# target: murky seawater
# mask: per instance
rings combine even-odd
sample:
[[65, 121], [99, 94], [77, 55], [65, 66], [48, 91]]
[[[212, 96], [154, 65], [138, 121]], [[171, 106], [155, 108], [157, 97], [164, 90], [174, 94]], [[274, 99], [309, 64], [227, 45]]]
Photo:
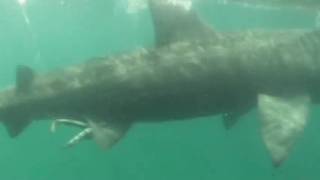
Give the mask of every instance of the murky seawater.
[[[320, 123], [320, 111], [315, 108], [304, 134], [284, 165], [277, 169], [273, 168], [268, 154], [261, 140], [255, 109], [244, 117], [232, 130], [226, 131], [223, 127], [220, 116], [180, 122], [170, 122], [155, 124], [136, 124], [121, 142], [107, 152], [100, 150], [92, 141], [85, 142], [71, 149], [62, 149], [63, 144], [77, 129], [61, 127], [57, 133], [53, 134], [49, 132], [49, 121], [35, 121], [22, 135], [15, 139], [10, 139], [2, 126], [0, 130], [0, 179], [9, 180], [54, 180], [58, 179], [71, 180], [104, 179], [123, 180], [167, 180], [174, 179], [193, 180], [197, 179], [204, 180], [220, 179], [233, 180], [247, 179], [308, 180], [317, 180], [320, 176], [320, 141], [318, 140]], [[21, 1], [9, 0], [1, 0], [0, 5], [0, 84], [3, 88], [15, 82], [15, 67], [19, 64], [27, 65], [33, 68], [38, 72], [44, 72], [57, 68], [82, 62], [90, 58], [137, 49], [143, 47], [152, 47], [154, 42], [152, 25], [149, 10], [144, 6], [127, 5], [127, 1], [85, 0], [52, 0], [48, 1], [34, 0]], [[198, 1], [195, 5], [196, 10], [204, 20], [220, 31], [243, 30], [252, 28], [269, 29], [315, 28], [315, 12], [292, 10], [257, 9], [252, 7], [218, 4], [207, 1]]]

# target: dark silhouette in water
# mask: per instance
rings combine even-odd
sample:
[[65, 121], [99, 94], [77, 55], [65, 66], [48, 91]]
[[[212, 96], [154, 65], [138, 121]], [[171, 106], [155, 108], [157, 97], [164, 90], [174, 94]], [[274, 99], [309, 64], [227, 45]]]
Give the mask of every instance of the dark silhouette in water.
[[292, 31], [288, 32], [257, 32], [251, 31], [245, 32], [223, 33], [215, 32], [200, 20], [193, 10], [166, 1], [150, 0], [149, 3], [156, 33], [156, 47], [103, 58], [94, 59], [82, 64], [40, 75], [35, 74], [27, 67], [18, 67], [16, 87], [7, 89], [0, 92], [0, 118], [12, 137], [17, 136], [32, 120], [51, 119], [59, 119], [53, 122], [52, 131], [59, 124], [68, 124], [80, 127], [84, 129], [69, 141], [67, 145], [71, 146], [86, 138], [92, 138], [104, 148], [109, 148], [123, 136], [133, 123], [140, 122], [153, 122], [188, 119], [201, 116], [224, 114], [226, 125], [230, 128], [242, 114], [257, 106], [261, 116], [262, 134], [266, 146], [270, 152], [275, 166], [280, 165], [287, 157], [295, 142], [305, 127], [311, 102], [319, 103], [320, 77], [320, 33]]

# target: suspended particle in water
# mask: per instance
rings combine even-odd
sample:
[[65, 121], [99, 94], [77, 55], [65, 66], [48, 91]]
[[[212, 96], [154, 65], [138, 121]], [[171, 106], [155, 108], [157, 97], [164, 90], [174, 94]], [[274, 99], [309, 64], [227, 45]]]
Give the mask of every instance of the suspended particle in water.
[[315, 26], [316, 28], [320, 28], [320, 11], [318, 11], [315, 18]]
[[30, 23], [30, 20], [28, 16], [26, 11], [26, 7], [25, 7], [27, 3], [27, 0], [17, 0], [18, 4], [20, 5], [22, 14], [27, 25], [31, 24]]
[[26, 24], [27, 30], [29, 32], [31, 39], [30, 43], [34, 43], [36, 50], [34, 57], [35, 62], [36, 61], [41, 58], [41, 55], [36, 38], [36, 36], [32, 28], [31, 22], [27, 12], [27, 7], [26, 7], [28, 2], [26, 1], [28, 0], [17, 0], [17, 2], [21, 10], [22, 17], [23, 17]]

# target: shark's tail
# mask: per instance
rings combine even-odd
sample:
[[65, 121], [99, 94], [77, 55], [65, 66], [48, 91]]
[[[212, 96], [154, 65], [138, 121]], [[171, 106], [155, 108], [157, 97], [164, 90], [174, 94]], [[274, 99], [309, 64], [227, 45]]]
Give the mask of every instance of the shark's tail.
[[[2, 121], [8, 132], [11, 137], [15, 137], [19, 135], [31, 122], [31, 119], [24, 114], [16, 112], [15, 111], [6, 109], [2, 112], [0, 112], [0, 114]], [[25, 93], [29, 93], [31, 87], [33, 83], [34, 75], [33, 70], [27, 66], [19, 65], [16, 70], [16, 84], [15, 91], [13, 95], [14, 96], [19, 96], [24, 94]]]
[[10, 137], [17, 137], [31, 122], [31, 120], [29, 119], [17, 119], [13, 118], [15, 119], [7, 119], [3, 121], [2, 121], [4, 125], [7, 130]]

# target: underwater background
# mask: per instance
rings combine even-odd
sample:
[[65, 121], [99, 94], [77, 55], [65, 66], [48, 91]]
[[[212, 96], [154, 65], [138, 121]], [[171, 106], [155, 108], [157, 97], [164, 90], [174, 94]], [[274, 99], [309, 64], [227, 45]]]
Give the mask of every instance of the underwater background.
[[[49, 132], [50, 121], [37, 121], [30, 126], [16, 139], [9, 138], [4, 127], [0, 126], [0, 180], [54, 180], [58, 179], [71, 180], [105, 179], [120, 180], [169, 180], [173, 179], [190, 180], [210, 180], [214, 179], [237, 180], [241, 179], [282, 180], [318, 180], [320, 176], [320, 131], [320, 109], [315, 106], [304, 135], [300, 139], [287, 161], [278, 169], [272, 168], [271, 159], [262, 142], [255, 110], [244, 116], [238, 124], [231, 130], [225, 130], [222, 124], [220, 116], [177, 122], [170, 122], [151, 124], [136, 124], [120, 142], [110, 150], [105, 152], [92, 142], [88, 141], [70, 149], [61, 148], [67, 139], [75, 133], [77, 129], [61, 127], [57, 133], [53, 134]], [[85, 61], [91, 58], [117, 53], [131, 51], [143, 47], [152, 47], [154, 40], [150, 13], [147, 8], [136, 11], [128, 11], [128, 2], [124, 0], [51, 0], [47, 1], [35, 0], [24, 1], [0, 0], [0, 87], [4, 88], [15, 83], [15, 67], [20, 64], [28, 65], [40, 73]], [[216, 30], [221, 31], [243, 30], [255, 28], [264, 29], [316, 29], [316, 12], [310, 11], [286, 9], [269, 9], [220, 4], [208, 0], [195, 3], [195, 8], [203, 20], [212, 25]]]

